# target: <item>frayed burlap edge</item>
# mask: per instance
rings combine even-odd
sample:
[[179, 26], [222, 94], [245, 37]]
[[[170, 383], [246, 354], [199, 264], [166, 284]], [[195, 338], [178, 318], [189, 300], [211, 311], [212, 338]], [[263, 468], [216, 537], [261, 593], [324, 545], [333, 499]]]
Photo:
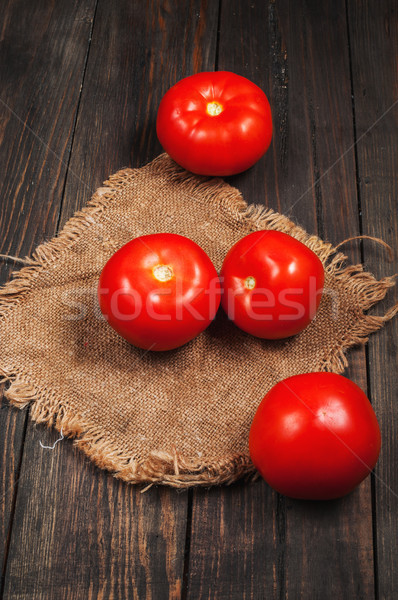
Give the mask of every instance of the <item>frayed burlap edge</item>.
[[[9, 366], [0, 364], [0, 382], [11, 384], [4, 394], [12, 405], [22, 409], [30, 404], [30, 416], [36, 422], [53, 426], [65, 436], [75, 438], [75, 444], [99, 467], [113, 472], [114, 476], [130, 483], [162, 483], [178, 488], [185, 488], [198, 485], [207, 486], [224, 483], [229, 484], [247, 475], [251, 475], [256, 471], [248, 456], [238, 455], [210, 464], [191, 460], [179, 454], [174, 447], [171, 452], [153, 451], [143, 463], [123, 453], [116, 446], [105, 439], [102, 430], [75, 414], [71, 415], [53, 391], [43, 390], [33, 384], [30, 376], [17, 365]], [[249, 221], [253, 229], [276, 229], [289, 234], [306, 244], [319, 256], [327, 271], [357, 293], [359, 300], [357, 325], [341, 340], [339, 348], [334, 349], [319, 363], [319, 370], [341, 372], [348, 364], [346, 353], [350, 347], [367, 342], [369, 335], [398, 313], [398, 303], [382, 316], [364, 314], [370, 307], [384, 298], [387, 292], [395, 283], [395, 277], [386, 277], [378, 281], [369, 273], [363, 271], [362, 264], [346, 266], [346, 256], [331, 245], [308, 233], [284, 216], [261, 206], [248, 206], [236, 189], [230, 187], [226, 190], [224, 180], [193, 175], [179, 167], [167, 155], [163, 154], [145, 167], [166, 175], [176, 182], [184, 182], [186, 190], [200, 193], [202, 199], [216, 203], [237, 222]], [[101, 216], [108, 204], [114, 200], [118, 192], [134, 179], [139, 170], [127, 168], [115, 173], [95, 193], [85, 208], [77, 212], [66, 224], [58, 236], [36, 248], [31, 258], [26, 259], [27, 266], [13, 274], [13, 279], [0, 289], [0, 320], [4, 321], [15, 305], [20, 303], [34, 286], [35, 281], [42, 269], [55, 262], [77, 242], [86, 229], [101, 220]]]

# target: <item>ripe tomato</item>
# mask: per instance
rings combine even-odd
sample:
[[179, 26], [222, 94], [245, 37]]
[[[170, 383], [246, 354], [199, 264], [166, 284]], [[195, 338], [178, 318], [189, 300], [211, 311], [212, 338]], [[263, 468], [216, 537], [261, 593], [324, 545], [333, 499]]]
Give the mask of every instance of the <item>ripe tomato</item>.
[[104, 267], [99, 280], [98, 295], [101, 310], [108, 322], [118, 333], [132, 344], [140, 348], [159, 351], [172, 349], [181, 346], [202, 332], [210, 323], [215, 316], [220, 302], [220, 283], [215, 269], [210, 259], [203, 249], [190, 239], [180, 235], [168, 233], [159, 233], [135, 238], [117, 251], [109, 260]]
[[343, 496], [351, 491], [366, 477], [376, 464], [379, 454], [381, 441], [379, 425], [371, 404], [362, 390], [355, 384], [343, 376], [331, 373], [309, 373], [291, 377], [280, 382], [271, 389], [262, 401], [253, 420], [249, 437], [250, 454], [254, 464], [264, 479], [277, 491], [290, 497], [305, 499], [331, 499]]
[[324, 279], [324, 270], [320, 259], [305, 245], [289, 235], [277, 231], [268, 230], [253, 232], [240, 240], [230, 249], [224, 261], [220, 275], [225, 287], [221, 302], [230, 319], [240, 328], [257, 337], [268, 339], [278, 339], [295, 335], [306, 327], [314, 317], [320, 303]]
[[241, 172], [252, 166], [268, 149], [272, 136], [272, 123], [270, 106], [266, 96], [262, 90], [248, 79], [230, 72], [204, 72], [184, 78], [169, 89], [162, 99], [159, 106], [156, 125], [158, 138], [166, 152], [178, 163], [187, 170], [204, 175], [226, 176]]

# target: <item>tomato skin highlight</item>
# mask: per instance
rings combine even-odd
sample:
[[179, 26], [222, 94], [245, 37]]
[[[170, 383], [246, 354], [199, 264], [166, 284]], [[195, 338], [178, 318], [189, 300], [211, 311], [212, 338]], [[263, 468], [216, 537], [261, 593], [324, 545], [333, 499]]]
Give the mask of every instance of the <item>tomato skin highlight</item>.
[[280, 339], [294, 335], [305, 329], [314, 318], [320, 304], [324, 281], [324, 271], [322, 263], [316, 254], [301, 242], [282, 232], [270, 230], [252, 232], [240, 240], [232, 247], [225, 258], [220, 274], [223, 285], [222, 305], [229, 317], [238, 327], [254, 336], [266, 339]]
[[372, 470], [378, 459], [381, 443], [380, 430], [376, 416], [366, 395], [355, 383], [340, 375], [332, 373], [309, 373], [290, 377], [278, 383], [269, 391], [260, 404], [252, 422], [249, 437], [249, 448], [252, 461], [266, 482], [278, 492], [292, 498], [312, 500], [327, 500], [341, 497], [351, 492]]
[[246, 78], [226, 71], [202, 72], [182, 79], [169, 89], [163, 97], [158, 108], [156, 127], [158, 138], [165, 151], [182, 167], [196, 174], [215, 176], [228, 176], [244, 171], [254, 165], [269, 148], [272, 137], [272, 121], [270, 105], [264, 92], [255, 84]]
[[143, 349], [158, 351], [174, 349], [183, 345], [204, 331], [214, 318], [220, 303], [220, 282], [214, 266], [209, 257], [201, 247], [187, 237], [170, 233], [159, 233], [141, 236], [130, 241], [121, 248], [108, 260], [101, 273], [98, 286], [98, 298], [101, 311], [112, 328], [133, 345]]

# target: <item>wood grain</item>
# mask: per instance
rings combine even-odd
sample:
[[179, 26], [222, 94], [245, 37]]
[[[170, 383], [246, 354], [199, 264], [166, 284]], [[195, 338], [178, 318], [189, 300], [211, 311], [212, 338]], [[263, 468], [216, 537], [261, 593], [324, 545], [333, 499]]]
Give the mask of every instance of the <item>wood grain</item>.
[[[398, 123], [398, 99], [397, 76], [398, 37], [397, 6], [385, 1], [377, 3], [362, 2], [348, 2], [348, 9], [355, 109], [358, 173], [363, 233], [381, 238], [391, 245], [394, 251], [394, 261], [389, 263], [387, 254], [378, 246], [364, 241], [363, 252], [366, 267], [379, 277], [398, 273], [398, 220], [397, 207], [398, 185], [397, 169], [398, 159], [397, 139]], [[396, 400], [398, 384], [397, 365], [397, 350], [398, 328], [396, 319], [387, 324], [383, 330], [369, 341], [369, 393], [380, 423], [382, 435], [382, 448], [380, 460], [376, 468], [375, 491], [375, 544], [377, 552], [377, 597], [381, 599], [395, 597], [398, 584], [397, 557], [398, 551], [398, 482], [397, 471], [398, 453], [397, 449], [398, 413]], [[398, 300], [398, 295], [395, 288], [375, 312], [381, 314]]]
[[59, 436], [40, 426], [28, 428], [20, 483], [8, 565], [5, 592], [5, 598], [59, 598], [67, 600], [79, 600], [83, 598], [140, 598], [157, 599], [180, 598], [180, 593], [185, 536], [186, 494], [177, 494], [165, 488], [154, 488], [143, 494], [140, 488], [116, 481], [111, 474], [100, 471], [92, 464], [68, 441], [61, 441], [53, 450], [43, 449], [40, 444], [51, 446]]
[[[38, 441], [50, 446], [56, 436], [42, 428], [28, 425], [9, 556], [5, 592], [7, 598], [33, 597], [46, 599], [116, 598], [175, 599], [180, 597], [182, 585], [188, 496], [167, 488], [152, 488], [142, 495], [140, 488], [126, 485], [92, 466], [66, 442], [59, 443], [54, 451], [43, 451]], [[206, 2], [118, 2], [117, 11], [112, 3], [100, 0], [97, 8], [73, 143], [60, 224], [87, 201], [93, 191], [110, 173], [130, 164], [138, 166], [162, 151], [156, 139], [154, 124], [157, 107], [162, 95], [175, 80], [194, 71], [209, 68], [208, 57], [214, 53], [217, 36], [217, 6]]]
[[254, 598], [283, 598], [284, 574], [285, 563], [284, 558], [284, 517], [279, 512], [279, 501], [262, 480], [254, 483], [238, 483], [228, 487], [194, 491], [193, 502], [189, 573], [186, 598], [192, 599], [205, 598], [238, 598], [244, 600]]
[[[16, 493], [19, 477], [23, 443], [25, 434], [25, 428], [26, 414], [20, 414], [16, 411], [10, 411], [9, 407], [4, 401], [0, 405], [0, 429], [2, 433], [0, 440], [1, 471], [0, 484], [0, 538], [1, 542], [0, 551], [0, 559], [2, 567], [2, 577], [4, 577], [13, 513], [15, 505]], [[3, 385], [0, 393], [3, 394]]]
[[[359, 233], [349, 59], [344, 2], [262, 3], [233, 1], [221, 14], [218, 69], [233, 70], [251, 79], [268, 93], [273, 111], [274, 137], [271, 149], [250, 171], [229, 179], [250, 202], [263, 203], [288, 215], [307, 229], [335, 243]], [[235, 598], [331, 598], [372, 597], [374, 587], [370, 478], [354, 493], [341, 501], [324, 503], [298, 502], [280, 497], [260, 481], [251, 488], [236, 486], [233, 491], [208, 494], [200, 490], [194, 491], [193, 500], [188, 597]], [[366, 389], [366, 368], [364, 351], [356, 351], [347, 374]], [[237, 510], [239, 514], [239, 528], [249, 533], [235, 546]], [[359, 250], [349, 249], [352, 260], [359, 262]], [[244, 567], [239, 553], [242, 543], [245, 549]], [[210, 538], [213, 542], [209, 547], [205, 541]], [[256, 529], [257, 519], [262, 536]]]
[[[40, 1], [33, 3], [26, 0], [2, 3], [2, 24], [0, 32], [0, 174], [0, 195], [1, 201], [0, 224], [0, 253], [25, 256], [30, 253], [38, 243], [55, 234], [72, 136], [95, 2], [91, 0], [80, 2], [59, 2], [55, 7], [51, 2]], [[27, 412], [19, 413], [2, 402], [0, 414], [0, 454], [2, 458], [0, 481], [0, 559], [3, 579], [24, 439]], [[4, 283], [10, 276], [12, 265], [1, 262], [0, 267], [0, 282]]]

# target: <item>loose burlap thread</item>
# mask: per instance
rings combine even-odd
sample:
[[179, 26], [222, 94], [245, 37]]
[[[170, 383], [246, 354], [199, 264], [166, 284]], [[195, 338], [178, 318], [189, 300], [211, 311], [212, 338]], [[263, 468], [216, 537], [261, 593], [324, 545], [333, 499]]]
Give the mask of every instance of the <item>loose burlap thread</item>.
[[[71, 438], [95, 463], [128, 483], [162, 483], [177, 487], [230, 483], [254, 471], [248, 452], [248, 435], [252, 418], [261, 399], [276, 382], [294, 374], [325, 370], [342, 372], [347, 364], [346, 352], [352, 345], [361, 344], [398, 311], [396, 307], [383, 316], [368, 315], [366, 311], [383, 297], [394, 282], [391, 276], [378, 281], [358, 265], [347, 265], [343, 253], [300, 228], [284, 216], [261, 207], [247, 205], [238, 190], [219, 179], [195, 176], [181, 169], [165, 153], [143, 168], [118, 171], [96, 192], [86, 208], [76, 213], [56, 238], [38, 247], [29, 261], [0, 291], [0, 373], [9, 386], [5, 394], [12, 405], [23, 408], [29, 405], [32, 420], [52, 426]], [[279, 341], [263, 341], [242, 332], [229, 321], [221, 309], [208, 329], [185, 346], [169, 352], [147, 352], [131, 346], [109, 327], [100, 314], [96, 297], [98, 277], [108, 258], [127, 241], [140, 235], [168, 231], [188, 236], [204, 248], [219, 270], [229, 248], [244, 235], [259, 229], [275, 229], [288, 233], [306, 244], [320, 257], [326, 269], [325, 290], [317, 316], [307, 329], [295, 337]]]

